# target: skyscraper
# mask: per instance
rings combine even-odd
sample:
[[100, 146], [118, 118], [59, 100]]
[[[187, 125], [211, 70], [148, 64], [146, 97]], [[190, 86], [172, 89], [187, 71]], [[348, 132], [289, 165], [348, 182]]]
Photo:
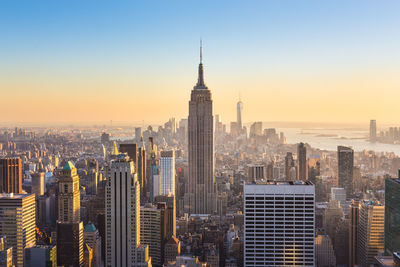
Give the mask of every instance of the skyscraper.
[[34, 267], [32, 266], [42, 267], [46, 266], [47, 267], [57, 267], [57, 260], [56, 245], [38, 245], [38, 246], [26, 248], [24, 252], [24, 266], [25, 266]]
[[166, 240], [167, 234], [167, 227], [168, 217], [166, 207], [166, 203], [159, 203], [155, 206], [149, 203], [144, 206], [140, 207], [140, 233], [141, 243], [149, 246], [149, 255], [151, 258], [153, 266], [162, 266], [164, 259], [164, 244]]
[[141, 137], [138, 150], [137, 164], [137, 168], [138, 180], [140, 184], [140, 191], [141, 197], [145, 197], [144, 192], [144, 186], [146, 182], [146, 171], [147, 169], [146, 164], [147, 166], [146, 150], [143, 138], [143, 136], [141, 136]]
[[34, 193], [36, 198], [40, 197], [41, 196], [45, 193], [45, 176], [44, 172], [36, 172], [38, 173], [34, 173], [31, 175], [32, 181], [32, 193]]
[[89, 245], [92, 248], [93, 252], [93, 266], [102, 266], [101, 253], [101, 238], [99, 234], [99, 232], [96, 228], [93, 223], [89, 223], [85, 226], [84, 233], [84, 238], [85, 244]]
[[343, 188], [347, 191], [346, 192], [347, 197], [350, 197], [353, 193], [353, 178], [354, 152], [352, 148], [342, 146], [338, 146], [338, 183], [339, 187]]
[[297, 149], [298, 167], [298, 175], [297, 179], [302, 180], [306, 180], [308, 179], [307, 174], [307, 157], [306, 148], [305, 144], [301, 142], [300, 144], [299, 142]]
[[237, 124], [239, 136], [241, 134], [243, 125], [242, 124], [242, 120], [243, 104], [242, 102], [239, 98], [239, 101], [237, 103]]
[[167, 207], [168, 218], [167, 229], [167, 237], [174, 236], [176, 236], [176, 200], [175, 195], [170, 194], [172, 195], [160, 195], [155, 197], [155, 202], [158, 203], [162, 203], [162, 202], [166, 203]]
[[321, 266], [332, 267], [336, 266], [336, 258], [330, 236], [326, 235], [318, 235], [315, 239], [315, 246], [316, 262], [316, 266], [320, 267]]
[[2, 158], [0, 161], [0, 193], [13, 193], [22, 194], [22, 173], [21, 158]]
[[57, 171], [57, 176], [59, 177], [58, 186], [58, 210], [57, 233], [57, 265], [62, 266], [79, 266], [83, 264], [84, 251], [83, 250], [83, 223], [80, 219], [80, 200], [79, 177], [76, 169], [72, 162], [68, 161], [62, 169]]
[[387, 178], [385, 181], [385, 254], [391, 255], [394, 252], [400, 252], [400, 178]]
[[366, 200], [361, 202], [360, 206], [359, 215], [358, 242], [358, 255], [359, 259], [358, 262], [360, 266], [372, 266], [375, 262], [374, 257], [378, 255], [379, 253], [383, 253], [384, 249], [384, 215], [385, 207], [381, 204]]
[[255, 180], [260, 180], [265, 178], [265, 166], [261, 164], [259, 165], [252, 164], [248, 165], [248, 182], [251, 182]]
[[117, 266], [125, 267], [136, 266], [137, 261], [136, 254], [136, 250], [140, 243], [140, 186], [132, 160], [124, 154], [119, 154], [117, 158], [111, 162], [111, 166], [108, 178], [106, 182], [106, 197], [105, 201], [106, 211], [106, 267]]
[[315, 200], [315, 186], [308, 182], [299, 181], [291, 182], [279, 182], [251, 183], [244, 186], [244, 254], [244, 266], [314, 266], [314, 240], [315, 210], [314, 206]]
[[296, 177], [291, 177], [291, 172], [292, 168], [296, 168], [295, 167], [293, 156], [291, 152], [287, 152], [287, 155], [285, 157], [285, 176], [286, 180], [296, 180]]
[[250, 134], [249, 132], [250, 137], [254, 137], [261, 136], [262, 134], [262, 122], [254, 122], [250, 127]]
[[370, 131], [369, 138], [370, 142], [376, 142], [376, 135], [377, 131], [376, 124], [376, 120], [370, 120]]
[[357, 247], [358, 243], [358, 235], [359, 213], [359, 201], [355, 200], [352, 200], [352, 202], [350, 206], [349, 215], [349, 266], [353, 266], [358, 265], [358, 251]]
[[0, 236], [6, 236], [6, 242], [7, 248], [12, 248], [13, 260], [13, 264], [19, 267], [23, 267], [24, 249], [36, 245], [35, 216], [35, 198], [34, 194], [15, 194], [11, 193], [7, 194], [0, 194]]
[[168, 195], [170, 194], [175, 195], [175, 154], [173, 150], [168, 150], [170, 151], [165, 150], [167, 151], [161, 151], [160, 166], [160, 190], [159, 194], [162, 195]]
[[202, 52], [200, 46], [200, 61], [198, 73], [198, 81], [191, 92], [191, 98], [189, 104], [188, 129], [189, 171], [189, 200], [190, 213], [206, 213], [210, 214], [216, 211], [216, 186], [214, 174], [214, 166], [213, 109], [212, 100], [210, 91], [204, 82], [204, 75], [202, 59]]
[[[137, 152], [137, 145], [133, 143], [123, 143], [119, 145], [119, 151], [122, 153], [127, 153], [131, 160], [133, 160], [134, 164], [138, 163], [137, 162], [138, 153]], [[135, 167], [136, 169], [136, 166]]]
[[135, 130], [135, 137], [136, 141], [139, 141], [142, 136], [142, 128], [140, 127], [136, 127]]
[[151, 151], [149, 161], [148, 159], [149, 168], [149, 172], [148, 179], [149, 177], [148, 186], [148, 190], [150, 193], [150, 202], [153, 202], [156, 195], [159, 195], [159, 191], [161, 186], [160, 179], [160, 161], [155, 151]]
[[308, 180], [310, 181], [314, 184], [316, 184], [317, 180], [317, 177], [320, 176], [320, 156], [318, 155], [309, 155], [308, 164]]

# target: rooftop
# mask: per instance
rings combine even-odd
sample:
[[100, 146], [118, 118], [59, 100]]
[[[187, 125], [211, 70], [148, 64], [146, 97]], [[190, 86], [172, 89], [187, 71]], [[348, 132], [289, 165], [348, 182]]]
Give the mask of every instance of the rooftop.
[[8, 193], [1, 193], [0, 195], [0, 199], [22, 199], [28, 196], [33, 195], [31, 194], [24, 194]]
[[267, 180], [263, 181], [259, 180], [258, 181], [254, 181], [246, 184], [247, 185], [314, 185], [309, 181], [304, 181], [300, 180], [294, 181], [277, 181]]
[[63, 170], [70, 170], [75, 169], [75, 168], [74, 164], [70, 161], [68, 161], [63, 168]]
[[94, 224], [90, 223], [88, 223], [85, 227], [84, 231], [87, 232], [95, 232], [97, 230]]

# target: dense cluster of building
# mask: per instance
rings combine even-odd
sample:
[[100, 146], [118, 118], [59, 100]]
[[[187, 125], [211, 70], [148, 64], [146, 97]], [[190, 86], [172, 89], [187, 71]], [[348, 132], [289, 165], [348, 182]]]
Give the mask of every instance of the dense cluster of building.
[[[143, 128], [97, 126], [76, 128], [57, 128], [3, 129], [0, 138], [0, 266], [209, 266], [213, 267], [272, 266], [395, 266], [400, 264], [400, 179], [397, 172], [400, 167], [400, 158], [393, 153], [357, 152], [350, 147], [338, 146], [337, 151], [326, 151], [310, 147], [307, 143], [287, 144], [285, 136], [272, 128], [264, 129], [261, 121], [252, 123], [248, 131], [242, 120], [243, 102], [237, 102], [237, 121], [230, 123], [229, 131], [218, 115], [213, 116], [211, 92], [205, 84], [203, 66], [200, 61], [198, 80], [191, 93], [188, 118], [178, 122], [173, 118], [155, 130], [150, 126]], [[371, 139], [376, 138], [376, 123], [371, 123]]]

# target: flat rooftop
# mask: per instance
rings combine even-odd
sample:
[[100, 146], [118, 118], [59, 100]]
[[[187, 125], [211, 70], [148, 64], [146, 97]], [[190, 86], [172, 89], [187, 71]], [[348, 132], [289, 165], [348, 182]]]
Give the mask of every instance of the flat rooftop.
[[297, 185], [313, 185], [313, 183], [309, 181], [298, 180], [296, 181], [279, 181], [267, 180], [265, 181], [257, 181], [246, 183], [246, 185]]
[[1, 193], [0, 195], [0, 199], [22, 199], [30, 195], [33, 195], [31, 194], [24, 194], [8, 193]]

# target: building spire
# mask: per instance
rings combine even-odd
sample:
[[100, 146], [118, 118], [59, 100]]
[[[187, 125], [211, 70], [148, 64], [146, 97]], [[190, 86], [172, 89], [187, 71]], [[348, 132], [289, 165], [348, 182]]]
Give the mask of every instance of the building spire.
[[200, 62], [198, 72], [198, 81], [195, 87], [193, 88], [198, 89], [208, 89], [204, 82], [204, 73], [202, 59], [202, 39], [200, 39]]
[[202, 40], [200, 37], [200, 64], [202, 64]]

